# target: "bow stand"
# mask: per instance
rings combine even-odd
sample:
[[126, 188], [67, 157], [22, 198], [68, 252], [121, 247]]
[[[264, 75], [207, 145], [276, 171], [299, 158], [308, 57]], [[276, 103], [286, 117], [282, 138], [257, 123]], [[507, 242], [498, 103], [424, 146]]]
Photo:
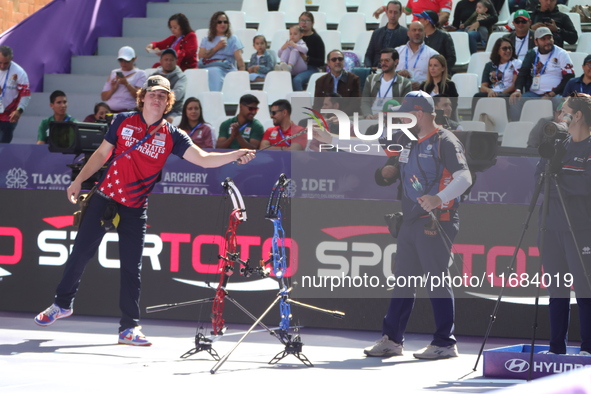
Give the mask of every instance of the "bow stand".
[[279, 338], [282, 343], [285, 347], [283, 351], [278, 353], [268, 364], [275, 364], [287, 356], [291, 354], [297, 358], [304, 364], [308, 366], [314, 366], [305, 355], [301, 353], [303, 345], [300, 336], [295, 328], [293, 334], [289, 333], [292, 316], [291, 309], [291, 304], [302, 306], [314, 310], [330, 314], [336, 318], [344, 318], [344, 313], [337, 311], [332, 311], [315, 307], [310, 305], [299, 302], [290, 298], [289, 294], [291, 289], [287, 282], [292, 273], [288, 273], [287, 262], [287, 256], [285, 250], [285, 234], [282, 224], [281, 206], [282, 198], [286, 197], [286, 191], [291, 180], [286, 178], [285, 174], [281, 174], [274, 186], [271, 192], [267, 206], [265, 218], [269, 220], [273, 223], [274, 229], [270, 258], [262, 263], [264, 265], [271, 262], [273, 263], [273, 272], [278, 281], [279, 287], [279, 294], [278, 292], [280, 315], [281, 319], [278, 332]]
[[[211, 315], [212, 329], [210, 336], [205, 336], [200, 330], [195, 337], [195, 347], [179, 357], [185, 358], [202, 351], [208, 352], [215, 361], [220, 360], [219, 355], [212, 346], [225, 332], [227, 328], [223, 316], [226, 298], [252, 319], [256, 321], [256, 317], [229, 295], [226, 288], [230, 277], [234, 272], [238, 263], [240, 276], [248, 277], [255, 273], [261, 276], [268, 276], [263, 267], [251, 267], [249, 259], [245, 261], [240, 258], [240, 254], [237, 250], [237, 243], [236, 232], [239, 224], [247, 220], [245, 205], [241, 194], [231, 178], [227, 178], [222, 184], [225, 193], [230, 196], [234, 209], [230, 212], [228, 225], [225, 235], [225, 241], [222, 254], [218, 256], [218, 271], [220, 276], [214, 297], [178, 303], [153, 306], [146, 308], [147, 313], [157, 312], [185, 306], [207, 303], [212, 301], [212, 311]], [[257, 323], [273, 335], [279, 338], [275, 332], [261, 322]]]

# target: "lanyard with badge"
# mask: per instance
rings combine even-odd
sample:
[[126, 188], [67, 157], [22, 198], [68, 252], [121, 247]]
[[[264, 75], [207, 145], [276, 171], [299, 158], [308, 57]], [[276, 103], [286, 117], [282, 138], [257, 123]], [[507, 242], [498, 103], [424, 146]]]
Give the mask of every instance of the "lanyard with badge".
[[[393, 78], [388, 88], [384, 94], [384, 98], [388, 97], [388, 94], [392, 88], [393, 84], [396, 82], [397, 78], [397, 74], [395, 73]], [[378, 99], [382, 97], [380, 91], [381, 90], [378, 90], [377, 95]], [[383, 73], [380, 77], [380, 81], [382, 84], [383, 80]], [[390, 97], [392, 97], [391, 95]]]
[[[380, 88], [377, 92], [377, 96], [374, 102], [373, 107], [372, 109], [374, 113], [381, 112], [382, 107], [384, 103], [388, 98], [388, 94], [392, 89], [393, 84], [396, 83], [398, 75], [395, 73], [393, 78], [387, 90], [386, 91], [382, 97], [381, 92], [381, 85], [383, 82], [383, 73], [380, 77]], [[390, 97], [393, 97], [392, 92]]]
[[[502, 70], [500, 81], [498, 77], [496, 85], [498, 88], [505, 89], [504, 78], [505, 73], [507, 70], [507, 69], [512, 62], [513, 61], [508, 61], [503, 71]], [[500, 64], [498, 68], [499, 70], [500, 68]]]
[[281, 128], [282, 127], [278, 127], [278, 131], [280, 135], [282, 140], [284, 140], [286, 141], [283, 141], [289, 146], [291, 146], [291, 144], [289, 140], [286, 140], [285, 139], [285, 137]]
[[177, 44], [178, 44], [180, 40], [184, 38], [184, 35], [182, 35], [176, 39], [172, 44], [172, 45], [169, 47], [174, 49]]
[[[203, 123], [200, 123], [196, 125], [189, 134], [189, 137], [191, 137], [195, 132]], [[201, 135], [201, 130], [200, 133], [199, 132], [198, 137]]]
[[[535, 75], [534, 75], [532, 84], [530, 90], [539, 90], [540, 88], [541, 77], [544, 73], [548, 63], [552, 57], [553, 54], [555, 50], [555, 46], [550, 53], [539, 74]], [[539, 48], [536, 52], [536, 56], [533, 67], [534, 74], [537, 67], [539, 56]]]
[[[424, 44], [422, 44], [421, 48], [415, 60], [415, 62], [413, 66], [413, 71], [415, 70], [421, 55], [426, 45]], [[405, 60], [405, 69], [408, 70], [409, 70], [408, 60], [409, 56], [410, 46], [407, 46], [407, 48]]]
[[[249, 121], [244, 124], [239, 128], [239, 132], [241, 132], [241, 133], [246, 130], [246, 129], [252, 122]], [[242, 137], [250, 138], [250, 129], [242, 135], [244, 136]]]
[[10, 70], [11, 64], [9, 64], [9, 66], [7, 70], [2, 89], [0, 96], [0, 113], [3, 113], [4, 111], [3, 99], [6, 91], [7, 81], [9, 77]]
[[[517, 53], [518, 58], [521, 54], [522, 49], [524, 45], [528, 40], [529, 42], [529, 33], [527, 33], [525, 37], [524, 37], [520, 46], [517, 52]], [[527, 53], [527, 50], [526, 51]]]

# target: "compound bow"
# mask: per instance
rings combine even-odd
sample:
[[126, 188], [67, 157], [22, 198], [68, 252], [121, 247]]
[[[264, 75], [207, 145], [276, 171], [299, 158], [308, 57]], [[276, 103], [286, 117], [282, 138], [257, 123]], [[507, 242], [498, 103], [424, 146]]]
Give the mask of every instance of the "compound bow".
[[[249, 260], [243, 261], [237, 251], [237, 237], [236, 232], [239, 224], [247, 220], [247, 216], [244, 201], [240, 192], [231, 178], [227, 178], [222, 184], [225, 193], [231, 197], [233, 208], [229, 216], [229, 222], [225, 234], [225, 241], [222, 254], [218, 256], [218, 261], [217, 271], [220, 275], [214, 297], [203, 299], [172, 304], [167, 304], [149, 307], [145, 310], [149, 313], [166, 310], [178, 307], [212, 302], [212, 312], [211, 316], [212, 326], [211, 336], [206, 336], [201, 332], [197, 333], [195, 339], [195, 348], [186, 352], [180, 358], [186, 358], [201, 351], [206, 351], [216, 360], [220, 359], [217, 353], [212, 347], [212, 343], [221, 337], [226, 330], [223, 314], [226, 298], [251, 318], [256, 321], [258, 319], [236, 301], [228, 295], [227, 286], [230, 276], [234, 273], [237, 262], [239, 266], [239, 273], [248, 278], [253, 272], [265, 277], [269, 273], [262, 267], [250, 268]], [[263, 328], [277, 336], [277, 334], [265, 325], [260, 323]]]

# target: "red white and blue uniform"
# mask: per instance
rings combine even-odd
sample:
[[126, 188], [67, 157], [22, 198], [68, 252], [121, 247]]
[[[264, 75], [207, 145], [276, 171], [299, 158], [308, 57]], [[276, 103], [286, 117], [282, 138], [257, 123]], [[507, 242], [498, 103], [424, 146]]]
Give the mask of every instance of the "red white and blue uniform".
[[[145, 142], [126, 155], [113, 162], [98, 187], [101, 192], [121, 204], [131, 207], [140, 207], [144, 205], [148, 196], [151, 192], [168, 157], [172, 153], [181, 157], [192, 143], [187, 134], [166, 122], [162, 128]], [[114, 157], [117, 157], [158, 127], [160, 123], [153, 124], [146, 130], [146, 124], [141, 114], [136, 112], [122, 113], [116, 118], [105, 136], [105, 140], [114, 145]]]
[[[551, 286], [547, 288], [550, 296], [549, 308], [550, 316], [550, 351], [557, 354], [565, 354], [569, 328], [571, 288], [564, 281], [564, 274], [572, 274], [573, 281], [579, 313], [581, 344], [581, 351], [591, 352], [591, 290], [579, 257], [579, 253], [587, 272], [591, 275], [591, 136], [580, 142], [573, 142], [570, 136], [563, 142], [566, 152], [557, 176], [557, 181], [565, 201], [566, 208], [579, 249], [577, 250], [561, 203], [554, 182], [550, 183], [550, 195], [545, 197], [549, 204], [544, 241], [540, 248], [542, 265], [545, 273], [549, 274], [552, 279]], [[544, 170], [547, 160], [543, 159], [537, 164], [536, 179]]]
[[[66, 263], [62, 279], [57, 288], [55, 302], [60, 308], [71, 309], [85, 266], [95, 254], [106, 232], [101, 223], [105, 211], [109, 205], [116, 205], [120, 219], [117, 231], [119, 238], [119, 251], [121, 282], [120, 291], [120, 307], [122, 314], [119, 332], [138, 326], [140, 317], [139, 304], [141, 281], [140, 276], [147, 217], [147, 198], [154, 186], [168, 156], [172, 153], [182, 158], [187, 149], [193, 144], [187, 134], [166, 121], [159, 131], [131, 152], [112, 163], [99, 183], [98, 192], [91, 198], [77, 235], [72, 251]], [[115, 146], [113, 157], [117, 157], [160, 125], [160, 121], [150, 125], [146, 124], [141, 113], [131, 112], [118, 114], [105, 136], [105, 140]]]
[[[450, 256], [450, 249], [443, 241], [440, 234], [430, 235], [425, 230], [431, 223], [431, 217], [420, 205], [416, 198], [426, 195], [435, 195], [450, 183], [454, 172], [468, 169], [463, 147], [455, 135], [446, 129], [435, 129], [432, 133], [416, 141], [412, 141], [402, 132], [393, 135], [393, 142], [403, 146], [404, 150], [398, 155], [390, 158], [387, 164], [399, 163], [402, 193], [402, 208], [404, 219], [398, 236], [396, 262], [393, 273], [395, 277], [424, 276], [422, 275], [437, 276], [448, 275], [448, 264]], [[431, 344], [437, 346], [449, 346], [455, 344], [454, 331], [454, 300], [451, 286], [443, 284], [432, 289], [427, 287], [434, 312], [436, 331]], [[395, 342], [402, 344], [407, 324], [414, 305], [416, 289], [410, 286], [403, 287], [397, 286], [393, 290], [390, 306], [384, 319], [382, 332]], [[443, 205], [439, 222], [452, 243], [459, 229], [459, 218], [457, 212], [459, 197]], [[377, 179], [382, 170], [378, 168]]]

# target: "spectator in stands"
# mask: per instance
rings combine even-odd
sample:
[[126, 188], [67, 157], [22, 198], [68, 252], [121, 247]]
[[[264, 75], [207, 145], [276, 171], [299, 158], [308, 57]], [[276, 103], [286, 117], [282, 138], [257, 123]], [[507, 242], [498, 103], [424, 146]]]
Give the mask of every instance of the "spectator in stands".
[[[315, 97], [315, 108], [320, 108], [323, 102], [322, 98], [327, 96], [330, 93], [337, 93], [342, 97], [361, 97], [360, 85], [360, 81], [358, 76], [344, 69], [344, 56], [341, 50], [334, 50], [328, 53], [327, 62], [330, 72], [317, 79], [316, 82], [314, 97]], [[342, 109], [350, 115], [359, 109], [359, 105], [351, 100], [348, 105], [344, 105]]]
[[416, 21], [410, 24], [408, 33], [409, 39], [406, 45], [397, 47], [396, 50], [399, 54], [400, 61], [396, 69], [397, 73], [402, 76], [411, 80], [412, 86], [412, 90], [417, 90], [422, 82], [425, 81], [428, 71], [429, 58], [439, 53], [424, 43], [425, 34], [424, 27], [420, 22]]
[[[497, 39], [492, 49], [489, 62], [485, 65], [482, 77], [480, 92], [476, 93], [474, 97], [510, 97], [515, 90], [515, 83], [523, 62], [516, 58], [513, 45], [507, 36]], [[473, 99], [472, 110], [473, 114], [477, 99]]]
[[186, 132], [194, 143], [202, 149], [214, 147], [213, 140], [214, 131], [213, 126], [205, 122], [200, 100], [194, 97], [190, 97], [185, 102], [182, 111], [182, 116], [181, 121], [178, 127]]
[[293, 77], [292, 82], [294, 91], [303, 91], [309, 80], [312, 74], [320, 71], [320, 68], [324, 66], [325, 48], [323, 40], [314, 29], [314, 17], [311, 12], [305, 11], [299, 16], [299, 24], [303, 31], [303, 38], [308, 48], [308, 53], [302, 56], [303, 60], [307, 63], [308, 67], [306, 71], [304, 71]]
[[382, 109], [384, 102], [392, 98], [396, 98], [403, 97], [411, 91], [411, 81], [405, 77], [396, 73], [395, 70], [399, 63], [399, 55], [398, 51], [392, 48], [386, 48], [381, 51], [381, 56], [380, 61], [382, 74], [372, 74], [367, 77], [362, 94], [362, 106], [361, 104], [362, 115], [367, 119], [377, 119]]
[[552, 33], [555, 45], [563, 48], [565, 41], [572, 45], [576, 43], [578, 39], [578, 34], [569, 16], [564, 13], [559, 11], [557, 7], [557, 0], [539, 0], [540, 7], [534, 11], [531, 15], [532, 24], [531, 29], [535, 31], [542, 27], [548, 28]]
[[[475, 53], [477, 50], [477, 45], [479, 44], [485, 47], [489, 37], [492, 32], [493, 25], [484, 26], [479, 22], [488, 20], [490, 18], [496, 18], [493, 14], [495, 11], [494, 6], [487, 0], [478, 0], [477, 2], [475, 11], [464, 24], [469, 35], [470, 41], [469, 39], [471, 53]], [[496, 16], [498, 22], [498, 15], [497, 17]]]
[[530, 13], [525, 10], [517, 10], [513, 16], [513, 23], [515, 31], [505, 36], [511, 41], [513, 48], [515, 48], [515, 54], [520, 61], [522, 61], [529, 50], [535, 48], [534, 36], [534, 32], [530, 29], [531, 25]]
[[441, 54], [445, 57], [447, 64], [447, 72], [450, 76], [456, 61], [456, 55], [455, 46], [449, 33], [437, 28], [439, 19], [437, 13], [431, 10], [426, 10], [419, 14], [414, 14], [423, 25], [425, 30], [425, 44]]
[[528, 148], [538, 148], [545, 138], [545, 134], [544, 131], [546, 127], [547, 123], [553, 121], [559, 123], [561, 114], [562, 106], [564, 102], [562, 101], [554, 112], [553, 116], [545, 117], [541, 118], [531, 130], [528, 138], [527, 145]]
[[305, 41], [302, 39], [303, 35], [303, 29], [298, 25], [290, 26], [289, 33], [290, 38], [283, 45], [278, 52], [280, 63], [274, 67], [276, 71], [289, 71], [293, 77], [307, 70], [308, 67], [302, 57], [308, 53], [308, 48]]
[[60, 90], [53, 91], [50, 96], [50, 107], [53, 111], [53, 115], [47, 118], [42, 120], [39, 126], [38, 131], [37, 144], [47, 144], [49, 135], [49, 123], [53, 121], [77, 121], [67, 113], [68, 104], [66, 94]]
[[117, 58], [121, 67], [112, 71], [108, 79], [103, 88], [101, 95], [101, 100], [105, 101], [113, 111], [117, 113], [132, 110], [136, 107], [136, 102], [137, 92], [143, 85], [147, 77], [144, 71], [137, 68], [134, 65], [136, 57], [134, 49], [128, 46], [124, 46], [119, 50]]
[[250, 73], [250, 82], [263, 82], [268, 72], [273, 70], [276, 62], [275, 57], [272, 52], [268, 51], [268, 43], [263, 35], [256, 35], [253, 39], [253, 45], [256, 51], [256, 52], [252, 54], [247, 71]]
[[231, 149], [238, 147], [252, 149], [258, 149], [264, 133], [264, 129], [261, 123], [254, 117], [258, 111], [259, 101], [257, 97], [251, 94], [245, 94], [240, 98], [239, 105], [239, 111], [238, 115], [223, 122], [220, 126], [220, 130], [216, 145], [217, 149]]
[[587, 55], [583, 62], [583, 74], [579, 77], [570, 79], [567, 83], [564, 89], [563, 94], [564, 97], [571, 95], [571, 93], [575, 92], [579, 93], [583, 93], [591, 95], [591, 55]]
[[[271, 116], [274, 126], [267, 129], [260, 144], [260, 149], [296, 151], [294, 150], [304, 150], [307, 144], [306, 133], [287, 141], [279, 142], [289, 136], [293, 136], [300, 132], [305, 131], [306, 129], [292, 122], [290, 117], [292, 109], [290, 102], [284, 99], [280, 99], [271, 104]], [[278, 145], [270, 147], [274, 144]]]
[[[340, 94], [336, 93], [328, 93], [326, 97], [323, 98], [321, 109], [330, 109], [341, 110], [341, 102], [342, 98]], [[333, 115], [329, 114], [324, 115], [329, 127], [328, 132], [335, 135], [339, 135], [339, 127], [337, 115]], [[321, 143], [318, 139], [314, 138], [308, 142], [308, 146], [307, 144], [305, 151], [320, 151], [320, 145]], [[302, 119], [298, 124], [303, 127], [307, 127], [308, 121], [313, 119]], [[354, 137], [353, 124], [351, 121], [351, 126], [350, 135]]]
[[[403, 11], [406, 15], [414, 15], [413, 21], [417, 21], [419, 18], [415, 15], [427, 10], [432, 10], [438, 14], [440, 26], [445, 26], [448, 22], [453, 4], [452, 0], [409, 0]], [[386, 12], [386, 6], [378, 8], [373, 15], [377, 19], [381, 13]]]
[[224, 11], [218, 11], [211, 16], [208, 36], [203, 38], [200, 44], [199, 53], [199, 68], [208, 68], [209, 84], [210, 91], [222, 91], [224, 77], [228, 72], [238, 70], [245, 71], [245, 66], [242, 57], [242, 51], [243, 45], [237, 36], [232, 35], [229, 18]]
[[84, 120], [84, 122], [91, 123], [102, 123], [107, 122], [106, 118], [107, 114], [111, 113], [111, 110], [107, 103], [103, 102], [95, 104], [93, 114], [88, 115]]
[[498, 20], [498, 15], [495, 7], [491, 4], [489, 4], [487, 17], [477, 20], [470, 24], [467, 23], [477, 10], [478, 0], [460, 0], [455, 8], [452, 26], [447, 28], [448, 31], [454, 31], [458, 30], [463, 31], [468, 31], [469, 37], [470, 53], [476, 53], [479, 41], [484, 33], [484, 29], [479, 29], [481, 28], [492, 29]]
[[367, 135], [377, 135], [380, 131], [381, 126], [381, 133], [380, 137], [386, 136], [387, 131], [387, 127], [388, 119], [385, 113], [392, 112], [396, 112], [400, 108], [400, 104], [396, 99], [391, 99], [383, 103], [382, 111], [381, 111], [384, 115], [382, 119], [382, 123], [380, 126], [379, 122], [371, 125], [367, 128], [364, 134]]
[[386, 25], [377, 29], [373, 32], [366, 52], [364, 61], [365, 67], [376, 69], [380, 67], [380, 51], [384, 48], [394, 48], [407, 43], [408, 39], [408, 29], [399, 24], [399, 19], [402, 14], [402, 4], [396, 0], [394, 1], [389, 1], [386, 7], [386, 12], [388, 21]]
[[27, 74], [18, 64], [13, 61], [13, 49], [4, 45], [0, 47], [0, 139], [0, 143], [11, 143], [14, 130], [20, 117], [30, 101], [30, 93], [29, 82]]
[[[511, 120], [518, 120], [524, 103], [528, 99], [539, 97], [552, 100], [555, 109], [560, 102], [560, 98], [567, 83], [574, 75], [573, 65], [568, 52], [554, 44], [552, 32], [548, 27], [539, 27], [535, 32], [534, 36], [537, 47], [529, 51], [524, 60], [515, 83], [515, 92], [511, 94], [509, 107]], [[525, 88], [523, 99], [521, 90]]]
[[[183, 13], [178, 13], [171, 16], [168, 21], [168, 26], [173, 34], [164, 40], [159, 42], [155, 42], [151, 43], [146, 46], [146, 51], [154, 53], [161, 56], [161, 52], [168, 48], [172, 48], [176, 53], [177, 64], [183, 72], [184, 70], [197, 67], [197, 37], [190, 25], [188, 18]], [[152, 68], [160, 67], [160, 63], [155, 63]]]
[[447, 129], [451, 131], [458, 131], [463, 130], [461, 126], [457, 121], [453, 119], [454, 115], [454, 109], [457, 103], [452, 102], [452, 99], [455, 100], [457, 99], [448, 97], [444, 94], [440, 95], [433, 96], [436, 111], [437, 110], [442, 110], [448, 127], [443, 126]]
[[448, 69], [445, 57], [439, 54], [433, 56], [429, 59], [427, 76], [425, 81], [421, 83], [420, 90], [427, 92], [432, 96], [444, 94], [448, 97], [458, 97], [458, 93], [454, 82], [448, 78]]
[[170, 112], [165, 114], [165, 118], [170, 122], [177, 116], [181, 116], [183, 103], [184, 101], [187, 84], [187, 77], [177, 64], [176, 52], [171, 47], [162, 51], [161, 58], [161, 64], [154, 73], [153, 75], [160, 75], [169, 80], [171, 88], [175, 94], [175, 102]]

